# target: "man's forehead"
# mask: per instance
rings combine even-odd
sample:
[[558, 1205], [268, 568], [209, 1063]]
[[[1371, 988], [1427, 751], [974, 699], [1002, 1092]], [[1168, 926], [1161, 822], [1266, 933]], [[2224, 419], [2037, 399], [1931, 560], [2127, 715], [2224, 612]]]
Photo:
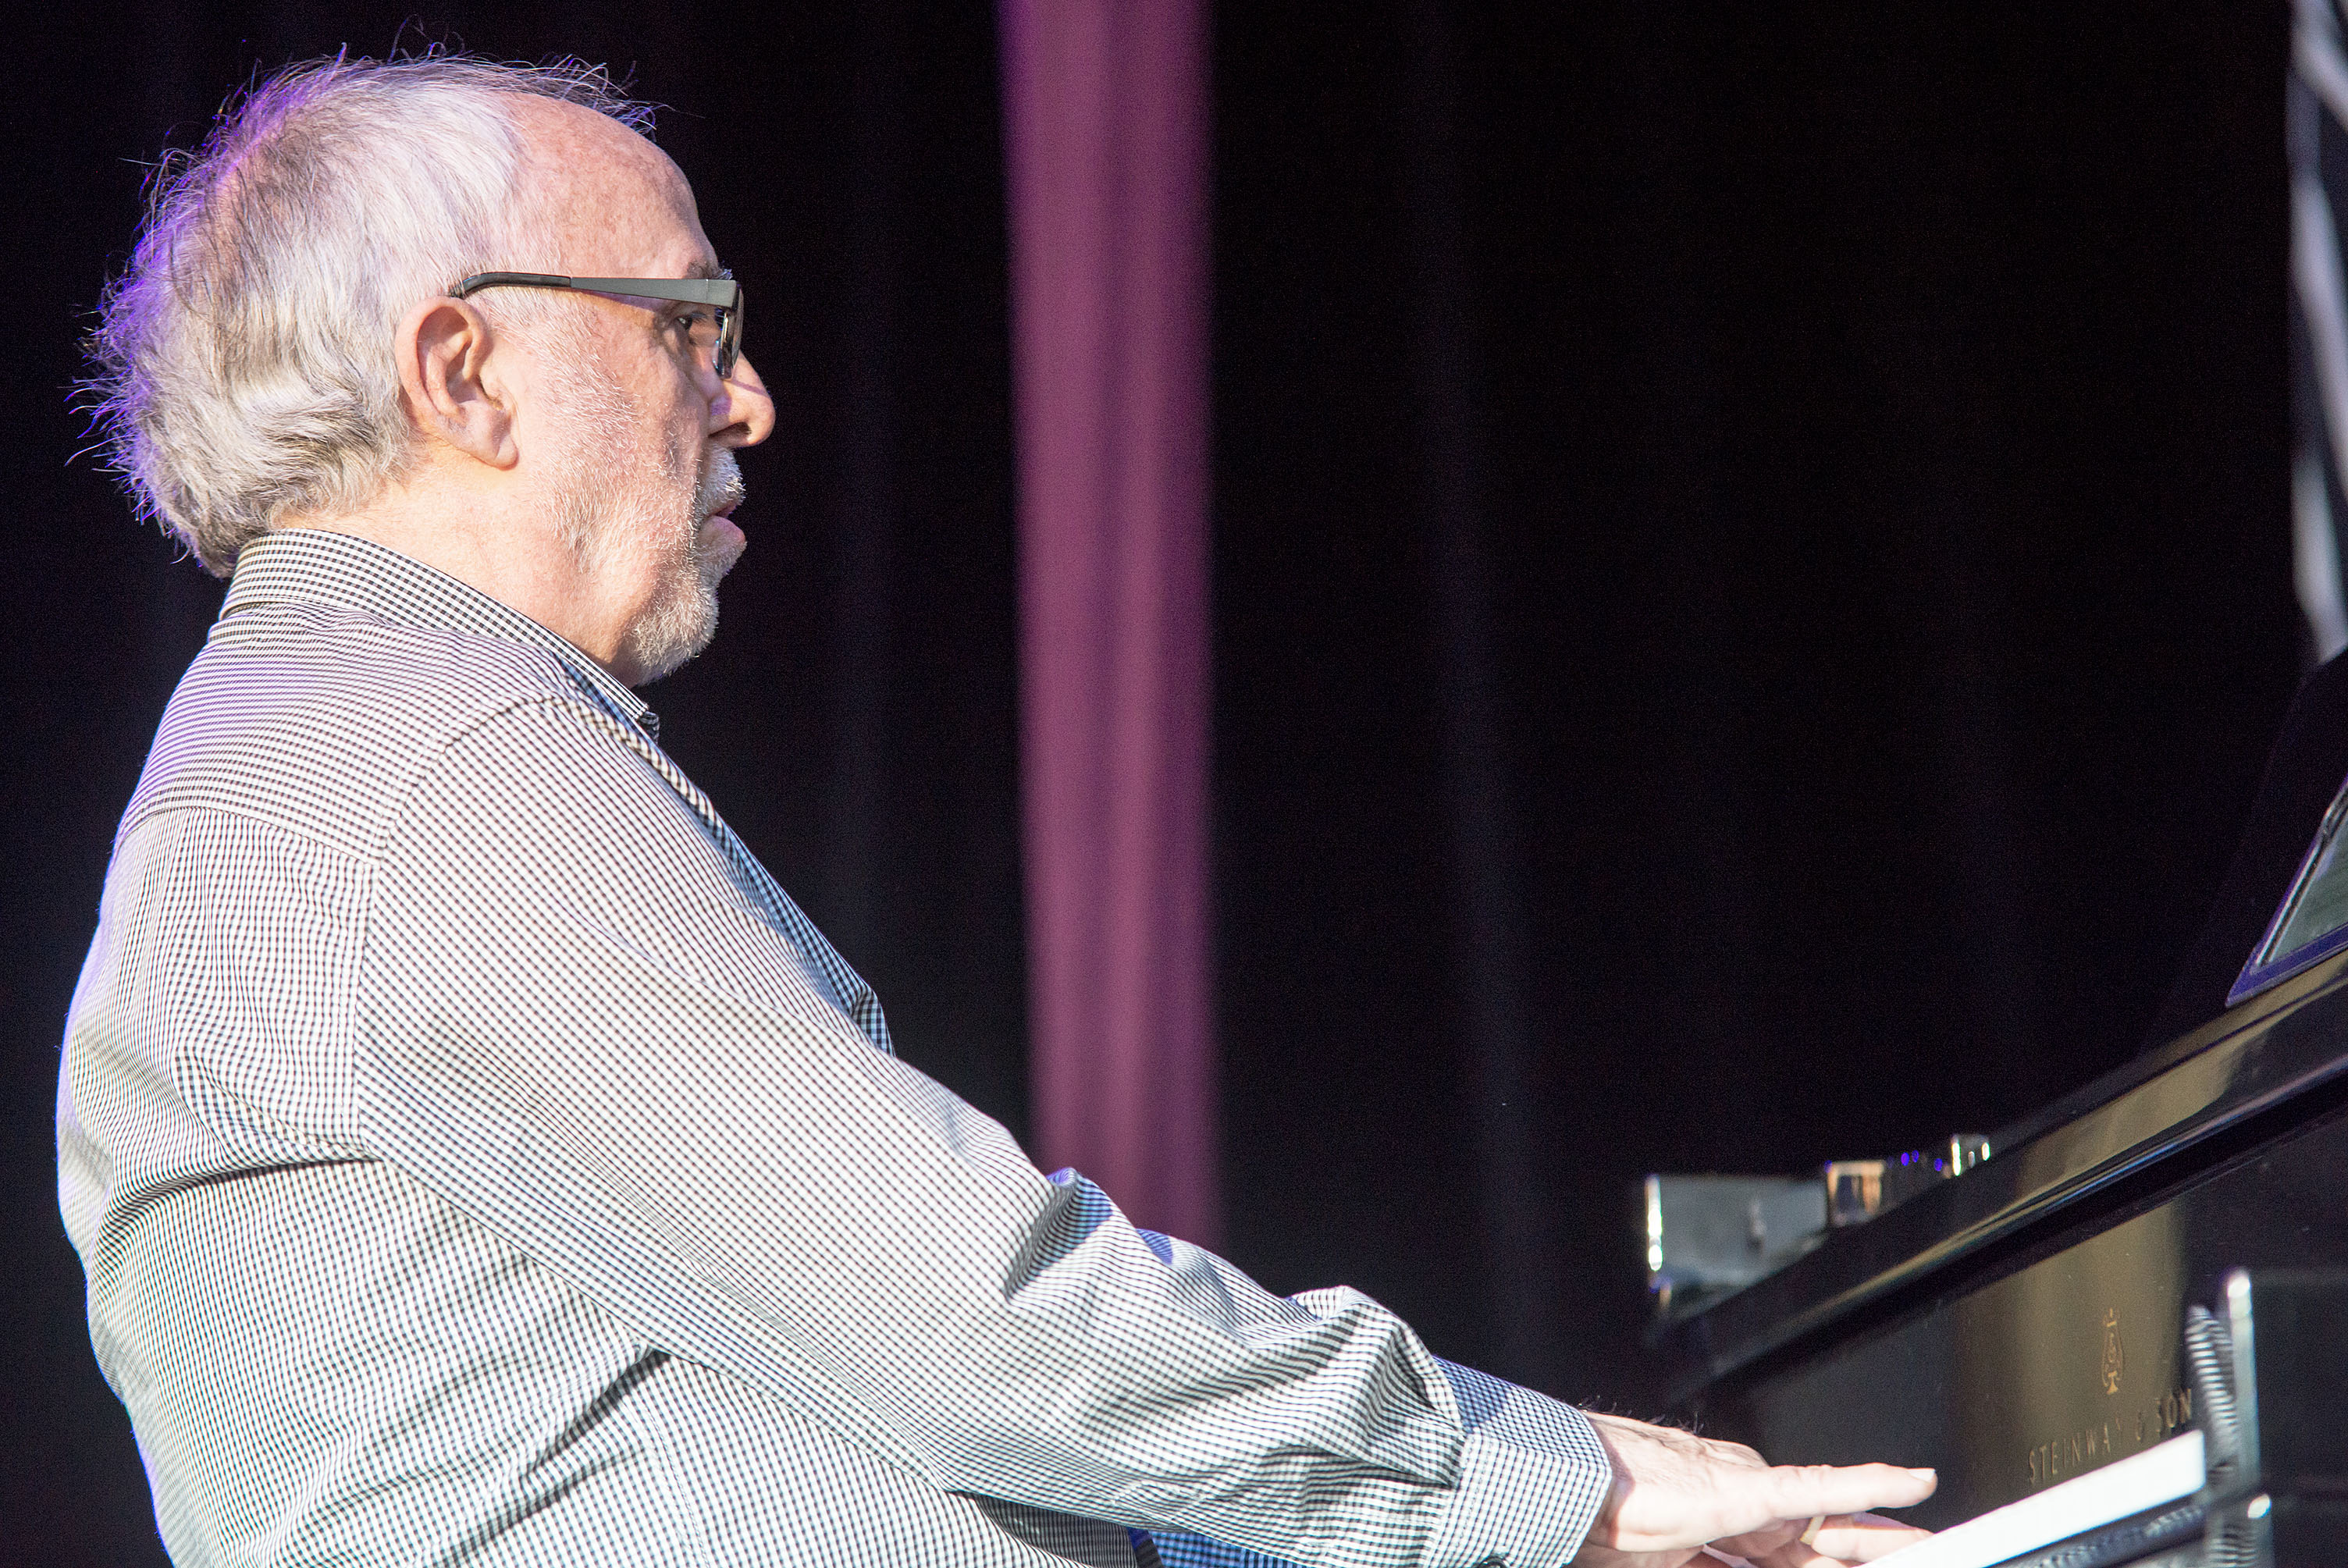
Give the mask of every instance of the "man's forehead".
[[643, 137], [590, 108], [550, 99], [525, 99], [517, 116], [530, 174], [547, 214], [564, 232], [565, 250], [583, 241], [601, 253], [616, 246], [631, 251], [677, 253], [665, 265], [668, 274], [714, 275], [717, 269], [700, 230], [691, 188], [672, 160]]

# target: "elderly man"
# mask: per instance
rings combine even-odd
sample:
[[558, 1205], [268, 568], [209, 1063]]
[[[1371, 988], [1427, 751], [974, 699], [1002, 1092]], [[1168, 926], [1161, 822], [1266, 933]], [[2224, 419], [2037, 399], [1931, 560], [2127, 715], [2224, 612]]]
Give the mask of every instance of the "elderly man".
[[232, 585], [219, 623], [171, 701], [120, 831], [68, 1026], [58, 1113], [62, 1207], [84, 1262], [97, 1354], [133, 1418], [173, 1558], [194, 1564], [1013, 1564], [1688, 1563], [1704, 1542], [1783, 1567], [1871, 1557], [1912, 1534], [1851, 1511], [1920, 1500], [1931, 1477], [1891, 1468], [1772, 1471], [1747, 1451], [1579, 1411], [1433, 1357], [1390, 1313], [1343, 1288], [1281, 1300], [1203, 1251], [1135, 1229], [1081, 1176], [1041, 1176], [999, 1127], [893, 1057], [879, 1004], [662, 749], [637, 686], [689, 659], [712, 635], [717, 582], [744, 547], [735, 451], [768, 435], [771, 402], [739, 347], [744, 302], [705, 237], [688, 185], [598, 74], [438, 57], [297, 67], [254, 93], [163, 190], [99, 333], [118, 456], [142, 501]]

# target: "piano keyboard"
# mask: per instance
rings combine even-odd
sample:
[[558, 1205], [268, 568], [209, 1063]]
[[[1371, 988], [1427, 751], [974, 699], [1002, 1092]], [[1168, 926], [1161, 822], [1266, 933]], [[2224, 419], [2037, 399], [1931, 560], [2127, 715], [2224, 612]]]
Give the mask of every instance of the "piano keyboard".
[[1976, 1517], [1878, 1560], [1873, 1568], [1992, 1568], [2192, 1495], [2205, 1485], [2204, 1435], [2192, 1429], [2150, 1449], [2058, 1484], [2034, 1495]]

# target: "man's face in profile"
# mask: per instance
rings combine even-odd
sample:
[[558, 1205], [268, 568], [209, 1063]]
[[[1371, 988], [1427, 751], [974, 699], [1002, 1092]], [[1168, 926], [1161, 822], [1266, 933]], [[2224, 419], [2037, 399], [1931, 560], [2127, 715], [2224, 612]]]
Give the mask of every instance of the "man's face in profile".
[[[766, 394], [747, 357], [720, 383], [705, 347], [705, 307], [675, 302], [590, 296], [574, 302], [551, 329], [535, 335], [535, 409], [525, 416], [546, 466], [542, 476], [565, 547], [578, 552], [588, 577], [624, 605], [626, 628], [617, 663], [637, 685], [672, 672], [707, 645], [716, 626], [716, 584], [747, 546], [732, 514], [744, 494], [733, 447], [751, 440], [738, 405]], [[528, 106], [529, 178], [539, 186], [566, 266], [576, 275], [654, 278], [715, 274], [716, 261], [683, 176], [662, 152], [602, 116], [563, 103]]]
[[554, 411], [556, 505], [563, 542], [585, 559], [592, 576], [614, 566], [652, 583], [652, 594], [630, 624], [621, 655], [647, 682], [672, 672], [708, 645], [716, 626], [716, 584], [740, 556], [747, 541], [729, 516], [745, 494], [733, 450], [705, 440], [664, 440], [664, 422], [646, 407], [647, 387], [629, 385], [595, 354], [584, 352], [577, 361], [575, 383]]

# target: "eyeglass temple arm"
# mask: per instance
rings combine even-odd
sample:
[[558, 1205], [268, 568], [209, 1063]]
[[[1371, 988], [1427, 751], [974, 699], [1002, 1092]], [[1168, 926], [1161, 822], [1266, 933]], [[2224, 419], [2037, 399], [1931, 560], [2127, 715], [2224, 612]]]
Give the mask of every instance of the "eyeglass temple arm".
[[480, 289], [496, 286], [530, 286], [620, 294], [703, 304], [720, 308], [738, 308], [739, 284], [733, 279], [695, 279], [664, 280], [622, 278], [597, 278], [520, 273], [488, 273], [466, 277], [450, 289], [451, 297], [463, 298]]

